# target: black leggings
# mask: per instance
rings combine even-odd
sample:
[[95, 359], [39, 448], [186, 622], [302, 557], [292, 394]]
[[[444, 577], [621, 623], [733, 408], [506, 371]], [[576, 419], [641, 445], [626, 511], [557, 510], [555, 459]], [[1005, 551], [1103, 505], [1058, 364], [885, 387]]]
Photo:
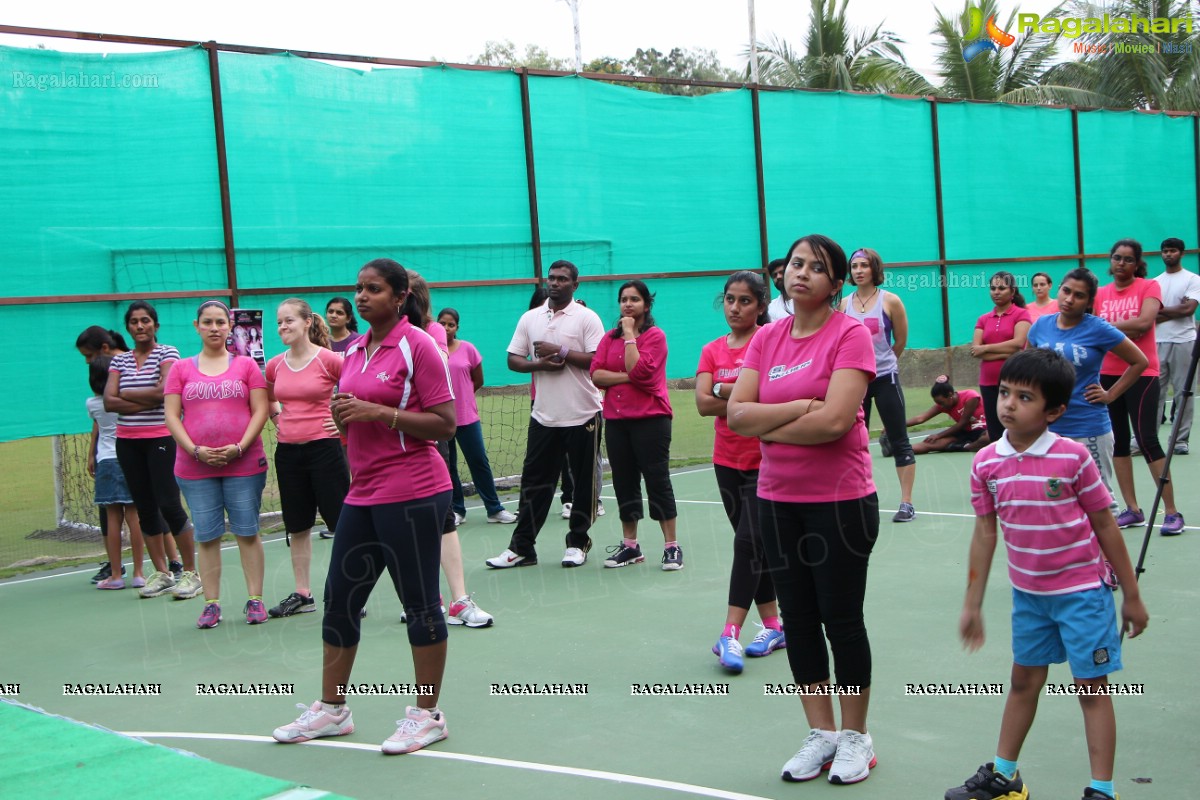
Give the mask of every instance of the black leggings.
[[869, 383], [863, 404], [866, 425], [869, 428], [873, 400], [877, 404], [887, 437], [892, 446], [894, 462], [897, 468], [915, 464], [915, 456], [907, 432], [905, 402], [898, 372], [878, 377]]
[[641, 482], [644, 477], [649, 503], [649, 517], [656, 521], [673, 520], [678, 516], [669, 469], [672, 418], [665, 415], [639, 419], [607, 420], [605, 438], [611, 471], [613, 489], [617, 499], [620, 519], [625, 522], [640, 520], [643, 516]]
[[735, 531], [733, 560], [730, 577], [728, 605], [748, 610], [752, 604], [761, 605], [775, 601], [776, 597], [774, 584], [766, 568], [761, 537], [758, 530], [757, 497], [758, 470], [740, 470], [714, 463], [714, 472], [726, 514]]
[[877, 496], [873, 493], [860, 499], [819, 503], [788, 503], [759, 498], [760, 527], [767, 564], [779, 597], [783, 626], [788, 638], [787, 654], [795, 683], [802, 685], [823, 682], [830, 677], [826, 636], [832, 649], [837, 682], [840, 686], [864, 688], [870, 686], [872, 664], [870, 647], [863, 613], [869, 558], [878, 534], [879, 517]]
[[980, 385], [979, 390], [985, 416], [989, 438], [991, 442], [998, 442], [1004, 430], [1003, 426], [999, 419], [997, 408], [999, 392], [999, 384], [995, 385]]
[[116, 438], [117, 458], [138, 511], [143, 536], [161, 535], [168, 530], [177, 536], [187, 527], [188, 517], [182, 506], [179, 489], [174, 474], [176, 447], [174, 438], [164, 437], [140, 439]]
[[360, 612], [385, 568], [391, 576], [394, 588], [407, 614], [407, 634], [411, 646], [434, 645], [447, 639], [447, 628], [439, 597], [439, 576], [442, 529], [451, 498], [451, 490], [410, 501], [366, 506], [344, 505], [339, 518], [325, 588], [322, 640], [335, 647], [354, 647], [359, 643], [361, 634]]
[[[1108, 409], [1114, 437], [1113, 457], [1129, 457], [1131, 453], [1130, 422], [1146, 463], [1151, 463], [1166, 457], [1158, 437], [1158, 411], [1159, 385], [1157, 376], [1147, 377], [1143, 376], [1138, 378], [1130, 388], [1118, 398], [1108, 405]], [[1118, 382], [1119, 376], [1103, 375], [1099, 376], [1101, 385], [1106, 391]]]

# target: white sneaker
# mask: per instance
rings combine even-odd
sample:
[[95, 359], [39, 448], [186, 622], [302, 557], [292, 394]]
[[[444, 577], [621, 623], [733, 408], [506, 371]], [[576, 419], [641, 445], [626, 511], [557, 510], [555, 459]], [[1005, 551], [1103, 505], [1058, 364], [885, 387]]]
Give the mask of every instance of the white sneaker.
[[517, 522], [517, 516], [506, 509], [501, 509], [498, 513], [487, 515], [487, 523], [511, 524]]
[[527, 557], [519, 555], [509, 549], [505, 549], [500, 555], [486, 560], [485, 564], [490, 567], [496, 569], [504, 569], [513, 567], [537, 565], [537, 561], [536, 557]]
[[399, 727], [395, 733], [382, 743], [381, 749], [384, 754], [403, 754], [413, 752], [447, 737], [448, 733], [444, 714], [438, 711], [436, 717], [427, 710], [407, 706], [405, 719], [396, 721]]
[[352, 716], [347, 706], [343, 704], [339, 712], [335, 712], [324, 705], [321, 701], [317, 701], [310, 707], [306, 707], [302, 704], [295, 704], [304, 711], [297, 720], [274, 730], [273, 737], [276, 741], [283, 743], [302, 742], [321, 737], [345, 735], [354, 732]]
[[176, 581], [173, 575], [169, 572], [156, 572], [150, 576], [145, 585], [139, 592], [140, 598], [151, 598], [160, 596], [169, 592], [175, 587]]
[[598, 501], [596, 511], [596, 516], [599, 517], [604, 516], [606, 512], [605, 511], [602, 501]]
[[566, 502], [562, 504], [561, 519], [569, 519], [571, 515], [572, 503]]
[[819, 776], [822, 771], [830, 768], [838, 751], [839, 736], [835, 732], [812, 729], [804, 741], [799, 751], [784, 764], [781, 776], [784, 781], [801, 782], [813, 779]]
[[449, 625], [464, 625], [470, 628], [490, 627], [494, 622], [493, 616], [484, 611], [474, 603], [472, 595], [467, 595], [452, 603], [446, 620]]
[[835, 758], [829, 773], [829, 782], [835, 784], [850, 784], [862, 781], [869, 777], [870, 769], [877, 763], [873, 748], [873, 743], [870, 735], [847, 729], [839, 732]]
[[454, 524], [456, 528], [460, 526], [464, 523], [466, 518], [465, 515], [454, 512]]
[[172, 592], [174, 599], [179, 600], [184, 600], [193, 598], [203, 591], [203, 586], [200, 577], [196, 571], [184, 571], [176, 584]]
[[575, 547], [567, 547], [562, 560], [562, 566], [566, 568], [578, 567], [584, 565], [587, 559], [587, 551], [581, 548]]

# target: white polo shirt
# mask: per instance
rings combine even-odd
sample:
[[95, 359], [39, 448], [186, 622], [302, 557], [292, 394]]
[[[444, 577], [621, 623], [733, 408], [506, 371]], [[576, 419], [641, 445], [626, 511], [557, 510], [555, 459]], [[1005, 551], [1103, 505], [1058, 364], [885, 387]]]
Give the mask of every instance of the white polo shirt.
[[[520, 318], [507, 352], [523, 358], [534, 358], [534, 341], [550, 342], [578, 352], [594, 353], [605, 331], [602, 323], [595, 312], [573, 301], [562, 310], [551, 311], [548, 299], [542, 306], [528, 311]], [[584, 424], [602, 409], [602, 395], [591, 381], [589, 373], [568, 363], [561, 371], [533, 371], [534, 400], [531, 415], [539, 424], [548, 427], [569, 427]]]

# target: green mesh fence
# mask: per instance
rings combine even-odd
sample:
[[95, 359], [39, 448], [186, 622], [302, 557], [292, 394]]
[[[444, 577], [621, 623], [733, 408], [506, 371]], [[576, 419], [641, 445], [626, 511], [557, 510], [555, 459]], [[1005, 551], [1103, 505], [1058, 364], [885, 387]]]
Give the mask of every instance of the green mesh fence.
[[[621, 275], [645, 275], [658, 300], [653, 311], [669, 338], [668, 377], [692, 376], [701, 346], [725, 328], [715, 300], [727, 272], [762, 266], [752, 92], [733, 89], [695, 98], [669, 96], [573, 77], [528, 77], [528, 110], [540, 236], [533, 242], [520, 76], [514, 73], [430, 68], [347, 69], [296, 57], [221, 52], [219, 65], [239, 306], [264, 309], [267, 357], [282, 351], [272, 326], [278, 301], [298, 294], [319, 309], [335, 294], [348, 294], [359, 266], [373, 257], [391, 256], [435, 283], [510, 281], [514, 284], [436, 288], [432, 303], [460, 311], [463, 335], [482, 351], [489, 394], [482, 398], [498, 473], [518, 471], [528, 400], [526, 379], [505, 369], [506, 345], [533, 286], [535, 243], [545, 266], [561, 257], [577, 263], [586, 279], [578, 294], [611, 325]], [[16, 340], [6, 363], [23, 381], [0, 402], [0, 468], [18, 478], [3, 511], [21, 511], [15, 534], [92, 517], [87, 477], [78, 477], [79, 440], [29, 441], [29, 437], [85, 432], [86, 371], [71, 344], [91, 323], [119, 329], [126, 300], [38, 303], [36, 297], [229, 291], [208, 52], [200, 49], [109, 57], [0, 47], [0, 192], [7, 202], [0, 223], [7, 259], [0, 295], [0, 318]], [[948, 317], [951, 343], [968, 342], [977, 316], [989, 308], [987, 278], [1001, 268], [1015, 273], [1024, 286], [1036, 270], [1058, 276], [1078, 262], [1040, 257], [1078, 255], [1071, 113], [1064, 110], [979, 104], [938, 104], [938, 137], [946, 259], [981, 262], [946, 266], [944, 308], [942, 268], [928, 263], [889, 267], [886, 286], [899, 294], [910, 312], [910, 348], [941, 348]], [[847, 249], [872, 246], [892, 265], [939, 259], [934, 133], [929, 102], [878, 96], [762, 91], [759, 106], [768, 253], [781, 258], [794, 238], [813, 231], [830, 234]], [[1090, 112], [1078, 114], [1085, 253], [1104, 253], [1115, 239], [1133, 235], [1153, 250], [1165, 235], [1197, 240], [1194, 119], [1130, 113]], [[199, 348], [191, 322], [197, 298], [158, 299], [162, 340], [190, 354]], [[711, 441], [707, 423], [673, 441], [677, 460], [706, 459]], [[688, 396], [677, 398], [677, 431], [694, 422]], [[39, 490], [47, 480], [58, 485], [57, 520]], [[1107, 262], [1094, 258], [1088, 263], [1103, 276]]]

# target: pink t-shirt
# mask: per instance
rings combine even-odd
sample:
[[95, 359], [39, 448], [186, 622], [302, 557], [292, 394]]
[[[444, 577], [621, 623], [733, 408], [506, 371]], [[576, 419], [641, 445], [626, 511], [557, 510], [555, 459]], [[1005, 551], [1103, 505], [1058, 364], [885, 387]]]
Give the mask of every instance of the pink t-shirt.
[[[1162, 304], [1161, 286], [1155, 279], [1135, 278], [1131, 284], [1122, 290], [1112, 283], [1099, 288], [1094, 303], [1094, 314], [1112, 324], [1136, 318], [1148, 300], [1156, 300], [1160, 308]], [[1150, 363], [1140, 377], [1152, 377], [1160, 375], [1160, 365], [1157, 352], [1155, 326], [1152, 322], [1149, 330], [1138, 338], [1129, 337], [1146, 356]], [[1123, 374], [1128, 365], [1124, 360], [1110, 351], [1105, 356], [1100, 369], [1100, 375], [1118, 376]]]
[[[995, 344], [1013, 339], [1016, 325], [1021, 322], [1032, 324], [1032, 320], [1027, 310], [1011, 304], [1002, 314], [998, 314], [994, 309], [980, 316], [974, 328], [983, 330], [983, 344]], [[994, 386], [999, 384], [999, 376], [1004, 360], [981, 361], [979, 382], [981, 386]]]
[[286, 353], [275, 356], [266, 365], [266, 382], [270, 398], [280, 402], [282, 410], [276, 421], [278, 442], [290, 444], [302, 444], [317, 440], [338, 437], [337, 432], [331, 433], [325, 429], [324, 422], [331, 418], [329, 402], [340, 377], [343, 364], [343, 356], [321, 347], [308, 362], [297, 370], [286, 361]]
[[469, 425], [480, 420], [475, 395], [475, 389], [471, 375], [474, 369], [482, 363], [482, 357], [476, 348], [468, 342], [459, 339], [459, 345], [449, 356], [448, 363], [454, 391], [457, 426]]
[[[196, 446], [221, 447], [239, 443], [251, 421], [251, 390], [266, 388], [266, 382], [257, 364], [251, 357], [231, 355], [228, 368], [219, 375], [209, 376], [199, 371], [196, 358], [182, 359], [174, 362], [164, 385], [164, 395], [180, 395], [183, 427]], [[214, 467], [196, 460], [193, 453], [177, 448], [174, 474], [181, 479], [195, 480], [208, 478], [249, 476], [267, 471], [267, 462], [260, 436], [239, 457], [223, 467]]]
[[[433, 340], [426, 332], [413, 327], [406, 318], [402, 318], [368, 359], [366, 350], [371, 335], [363, 336], [347, 350], [338, 390], [366, 401], [417, 413], [455, 399], [444, 357]], [[449, 474], [434, 442], [389, 429], [387, 422], [354, 422], [347, 426], [348, 456], [353, 481], [345, 501], [349, 505], [362, 506], [402, 502], [431, 496], [451, 489]]]
[[[761, 460], [760, 444], [757, 438], [741, 436], [730, 430], [725, 416], [714, 417], [715, 436], [714, 440], [713, 463], [740, 470], [758, 470]], [[714, 384], [722, 383], [731, 388], [741, 371], [749, 342], [739, 348], [730, 348], [727, 343], [727, 336], [723, 336], [702, 347], [697, 373], [710, 373]], [[728, 397], [728, 389], [723, 396]]]
[[1036, 321], [1040, 317], [1060, 312], [1056, 299], [1050, 299], [1046, 306], [1040, 307], [1034, 302], [1027, 303], [1026, 309], [1032, 321]]
[[[666, 336], [660, 328], [654, 326], [639, 334], [635, 340], [640, 357], [633, 370], [629, 372], [629, 382], [604, 388], [603, 417], [607, 420], [641, 419], [659, 416], [673, 416], [665, 375], [667, 352]], [[599, 342], [591, 364], [591, 374], [600, 369], [622, 373], [626, 372], [624, 356], [626, 347], [623, 338], [613, 338], [610, 332], [606, 332]]]
[[[876, 362], [870, 334], [862, 324], [841, 313], [835, 313], [816, 334], [798, 339], [791, 335], [792, 318], [785, 318], [761, 327], [747, 348], [743, 368], [758, 371], [758, 403], [780, 403], [806, 397], [825, 398], [833, 371], [855, 368], [874, 380]], [[862, 407], [857, 410], [855, 422], [845, 434], [832, 442], [816, 445], [795, 445], [783, 443], [761, 442], [762, 457], [758, 486], [758, 497], [776, 501], [805, 503], [851, 500], [865, 497], [875, 492]]]
[[431, 321], [426, 325], [425, 330], [433, 338], [439, 349], [444, 355], [448, 355], [448, 337], [444, 327], [436, 321]]
[[1018, 454], [1009, 443], [1007, 431], [998, 442], [987, 445], [974, 458], [970, 481], [972, 507], [979, 516], [996, 513], [1007, 547], [1010, 581], [1015, 588], [1032, 594], [1059, 595], [1100, 587], [1105, 570], [1099, 544], [1086, 514], [1108, 508], [1112, 499], [1102, 482], [1098, 469], [1085, 446], [1047, 431], [1026, 451]]
[[[973, 399], [980, 399], [980, 393], [965, 388], [964, 390], [957, 390], [958, 401], [955, 407], [946, 412], [956, 423], [961, 420], [965, 410], [966, 403]], [[986, 429], [986, 419], [982, 401], [976, 404], [974, 413], [967, 426], [966, 430], [979, 430]]]

